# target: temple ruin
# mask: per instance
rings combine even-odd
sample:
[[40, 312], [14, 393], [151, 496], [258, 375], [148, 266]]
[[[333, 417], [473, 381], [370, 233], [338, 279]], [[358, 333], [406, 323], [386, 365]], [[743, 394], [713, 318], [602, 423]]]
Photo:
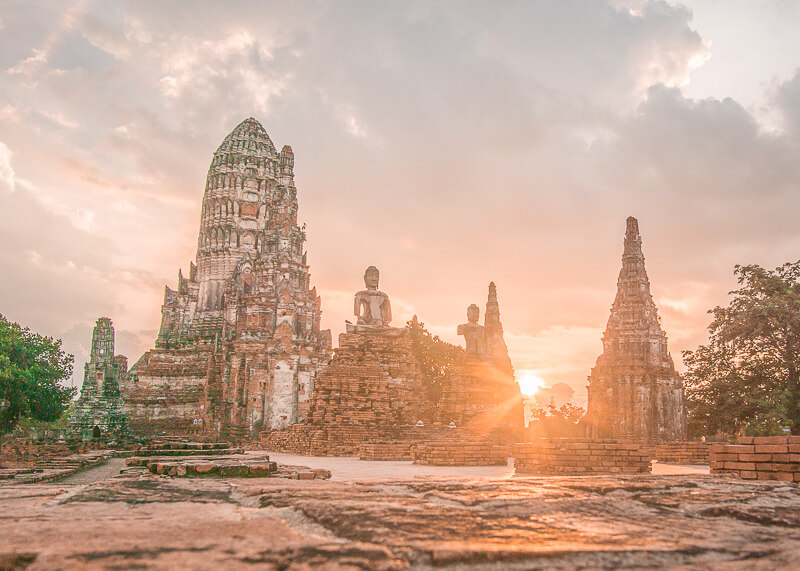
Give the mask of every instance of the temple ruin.
[[346, 322], [346, 332], [339, 335], [339, 346], [331, 363], [318, 376], [307, 419], [284, 430], [267, 430], [262, 435], [262, 444], [271, 449], [314, 455], [357, 455], [374, 459], [412, 459], [422, 443], [433, 444], [446, 450], [462, 449], [467, 441], [475, 444], [475, 453], [491, 449], [487, 440], [511, 443], [510, 431], [523, 427], [522, 401], [505, 344], [495, 286], [490, 283], [485, 325], [478, 324], [477, 306], [470, 306], [469, 323], [458, 327], [467, 337], [467, 352], [461, 355], [443, 385], [438, 399], [424, 368], [424, 359], [415, 345], [415, 334], [423, 329], [416, 316], [406, 328], [391, 327], [390, 297], [378, 289], [380, 273], [373, 265], [364, 274], [365, 288], [354, 295], [356, 323]]
[[69, 418], [69, 435], [85, 440], [104, 438], [119, 439], [128, 435], [129, 430], [120, 391], [120, 382], [127, 373], [127, 358], [123, 355], [115, 355], [115, 334], [112, 321], [106, 317], [101, 317], [97, 321], [93, 330], [90, 353], [90, 359], [85, 365], [81, 393]]
[[331, 351], [330, 331], [320, 331], [321, 300], [312, 286], [304, 248], [305, 232], [297, 223], [298, 200], [294, 179], [294, 154], [287, 144], [279, 153], [262, 125], [250, 117], [229, 133], [212, 157], [203, 198], [196, 259], [186, 276], [179, 271], [177, 289], [165, 288], [162, 319], [154, 350], [147, 351], [132, 368], [123, 387], [126, 406], [133, 426], [139, 433], [194, 433], [245, 437], [262, 429], [286, 427], [305, 416], [318, 372], [329, 362]]
[[661, 326], [650, 290], [650, 284], [645, 268], [637, 219], [628, 217], [621, 268], [618, 280], [618, 289], [603, 338], [603, 350], [589, 376], [587, 421], [591, 435], [596, 438], [620, 438], [644, 441], [682, 441], [686, 439], [686, 415], [682, 380], [676, 371], [667, 347], [667, 337]]
[[457, 366], [451, 382], [444, 387], [440, 409], [442, 420], [483, 432], [504, 428], [522, 428], [524, 421], [522, 398], [519, 386], [515, 379], [512, 364], [504, 338], [496, 285], [490, 282], [483, 326], [478, 323], [480, 310], [474, 303], [467, 308], [468, 322], [458, 326], [457, 333], [465, 337], [466, 356], [463, 362]]

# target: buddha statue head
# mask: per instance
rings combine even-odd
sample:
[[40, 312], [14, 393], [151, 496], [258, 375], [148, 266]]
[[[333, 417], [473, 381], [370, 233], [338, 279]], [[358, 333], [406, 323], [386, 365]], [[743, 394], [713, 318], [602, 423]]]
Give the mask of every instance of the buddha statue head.
[[368, 290], [377, 290], [379, 283], [379, 278], [380, 274], [378, 269], [374, 266], [369, 266], [365, 271], [364, 277], [364, 281], [365, 285]]

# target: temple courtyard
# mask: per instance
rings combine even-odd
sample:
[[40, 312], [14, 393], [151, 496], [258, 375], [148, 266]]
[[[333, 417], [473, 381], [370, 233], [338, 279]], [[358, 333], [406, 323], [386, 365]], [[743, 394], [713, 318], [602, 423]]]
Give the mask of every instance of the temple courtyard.
[[513, 466], [477, 467], [418, 466], [408, 462], [370, 462], [347, 458], [312, 458], [270, 453], [270, 459], [281, 464], [330, 469], [331, 479], [299, 480], [282, 477], [254, 478], [173, 478], [127, 468], [121, 458], [50, 484], [0, 483], [0, 569], [109, 568], [213, 568], [248, 567], [272, 569], [415, 569], [436, 568], [499, 569], [661, 567], [744, 569], [791, 568], [800, 557], [800, 490], [795, 484], [772, 481], [746, 481], [730, 477], [710, 476], [706, 467], [654, 464], [652, 475], [536, 477], [513, 476]]

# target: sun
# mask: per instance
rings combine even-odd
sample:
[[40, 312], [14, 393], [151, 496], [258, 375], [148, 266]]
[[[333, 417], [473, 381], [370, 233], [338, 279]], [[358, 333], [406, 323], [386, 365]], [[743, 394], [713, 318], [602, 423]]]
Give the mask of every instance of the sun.
[[544, 387], [544, 382], [542, 378], [537, 375], [535, 371], [520, 371], [518, 382], [522, 393], [529, 396], [536, 394], [540, 389]]

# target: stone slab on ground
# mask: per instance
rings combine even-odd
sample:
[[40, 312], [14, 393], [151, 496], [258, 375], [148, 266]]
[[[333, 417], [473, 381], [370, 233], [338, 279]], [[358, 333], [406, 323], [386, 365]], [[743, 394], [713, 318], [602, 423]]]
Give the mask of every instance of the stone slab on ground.
[[225, 478], [254, 478], [273, 477], [308, 480], [319, 479], [327, 479], [331, 477], [330, 471], [325, 469], [312, 469], [306, 466], [286, 465], [279, 465], [263, 453], [255, 452], [253, 453], [228, 456], [194, 456], [177, 458], [173, 457], [132, 457], [124, 461], [127, 466], [144, 468], [153, 474], [175, 477], [193, 478], [200, 477]]
[[45, 484], [33, 486], [8, 485], [0, 487], [0, 564], [35, 569], [70, 568], [267, 568], [394, 569], [444, 567], [463, 569], [501, 569], [670, 567], [745, 569], [792, 568], [800, 558], [800, 487], [793, 483], [748, 481], [706, 476], [615, 476], [429, 479], [349, 482], [260, 479], [174, 479], [149, 476], [134, 478], [116, 478], [80, 487]]
[[80, 454], [76, 454], [55, 458], [49, 458], [37, 463], [34, 467], [22, 468], [13, 468], [0, 470], [0, 481], [13, 481], [14, 483], [31, 484], [55, 481], [75, 474], [81, 471], [101, 465], [107, 462], [111, 456], [111, 451], [96, 451]]
[[188, 449], [162, 449], [146, 449], [138, 450], [133, 454], [138, 457], [145, 456], [174, 456], [178, 457], [187, 456], [202, 456], [217, 455], [221, 456], [226, 455], [241, 454], [245, 451], [241, 448], [209, 449], [196, 448]]

